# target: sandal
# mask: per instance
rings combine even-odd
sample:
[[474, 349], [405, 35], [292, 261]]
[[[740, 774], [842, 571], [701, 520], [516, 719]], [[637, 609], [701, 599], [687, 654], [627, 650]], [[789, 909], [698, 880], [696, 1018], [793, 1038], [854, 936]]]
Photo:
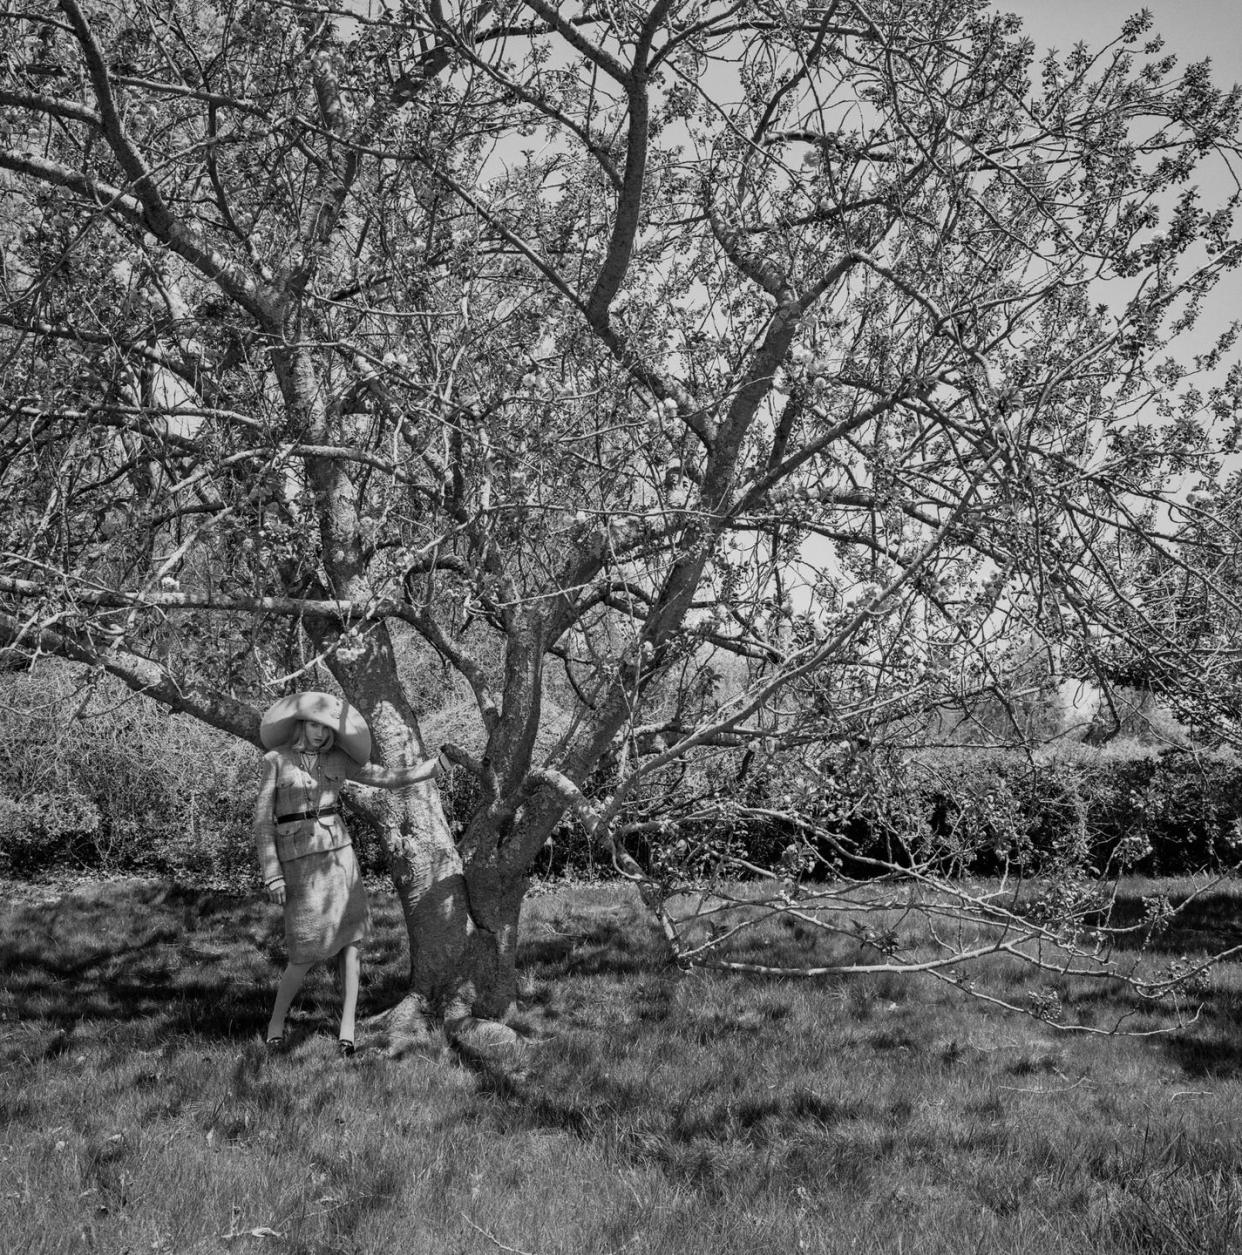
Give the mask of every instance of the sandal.
[[344, 1038], [338, 1040], [338, 1056], [341, 1058], [349, 1058], [354, 1056], [356, 1052], [354, 1040]]

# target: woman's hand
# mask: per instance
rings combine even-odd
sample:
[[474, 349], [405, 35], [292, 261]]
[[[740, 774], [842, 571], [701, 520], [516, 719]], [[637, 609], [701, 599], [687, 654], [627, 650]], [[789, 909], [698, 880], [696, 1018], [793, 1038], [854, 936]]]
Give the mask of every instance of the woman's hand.
[[267, 886], [267, 891], [270, 902], [274, 904], [283, 906], [286, 901], [286, 887], [284, 879], [272, 883]]

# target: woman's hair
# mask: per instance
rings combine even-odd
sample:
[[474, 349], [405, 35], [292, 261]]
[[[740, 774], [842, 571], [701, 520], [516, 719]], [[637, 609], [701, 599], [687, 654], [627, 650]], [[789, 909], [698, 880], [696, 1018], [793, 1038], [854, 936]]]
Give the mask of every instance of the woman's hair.
[[[295, 730], [289, 744], [291, 749], [302, 752], [308, 749], [305, 734], [307, 724], [318, 721], [308, 720], [297, 720]], [[329, 750], [335, 745], [335, 732], [326, 725], [317, 724], [327, 732], [328, 738], [320, 748], [320, 753]]]

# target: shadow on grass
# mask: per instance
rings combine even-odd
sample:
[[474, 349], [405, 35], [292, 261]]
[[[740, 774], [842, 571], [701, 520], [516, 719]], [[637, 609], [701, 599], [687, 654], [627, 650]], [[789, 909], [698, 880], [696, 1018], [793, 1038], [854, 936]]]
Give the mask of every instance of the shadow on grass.
[[[543, 920], [535, 924], [533, 936], [521, 945], [520, 963], [541, 980], [551, 981], [566, 977], [622, 977], [676, 971], [677, 967], [666, 940], [653, 918], [639, 907], [613, 911], [605, 918], [591, 917], [570, 919], [557, 927]], [[720, 953], [727, 960], [792, 968], [834, 963], [856, 963], [882, 959], [880, 952], [854, 939], [834, 936], [787, 918], [770, 920], [730, 942]], [[686, 944], [696, 944], [706, 939], [705, 929], [692, 927], [682, 933]], [[743, 973], [733, 979], [748, 980]]]
[[504, 1100], [503, 1105], [489, 1105], [479, 1113], [497, 1132], [552, 1130], [587, 1136], [631, 1121], [640, 1114], [656, 1111], [662, 1131], [673, 1142], [730, 1140], [739, 1133], [760, 1144], [779, 1139], [786, 1125], [811, 1120], [826, 1128], [854, 1118], [869, 1107], [865, 1095], [849, 1102], [796, 1087], [769, 1095], [737, 1097], [725, 1085], [723, 1098], [714, 1086], [704, 1087], [688, 1078], [653, 1107], [651, 1081], [641, 1074], [621, 1075], [612, 1072], [596, 1050], [580, 1040], [562, 1047], [533, 1080], [523, 1073], [483, 1066], [478, 1069], [481, 1094]]
[[[22, 1027], [0, 1041], [0, 1057], [51, 1058], [92, 1037], [117, 1036], [130, 1048], [149, 1049], [186, 1036], [234, 1041], [261, 1035], [284, 956], [280, 912], [262, 901], [157, 882], [127, 882], [82, 890], [50, 906], [17, 906], [0, 913], [0, 1008], [9, 1024]], [[525, 923], [518, 965], [530, 992], [526, 1000], [535, 1033], [542, 1027], [593, 1041], [600, 1033], [634, 1048], [642, 1034], [678, 1017], [669, 992], [677, 983], [662, 934], [640, 907], [536, 908]], [[1187, 1076], [1227, 1076], [1242, 1073], [1242, 993], [1223, 984], [1207, 989], [1197, 1023], [1152, 1041]], [[572, 1070], [560, 1080], [561, 1092], [514, 1092], [533, 1127], [557, 1127], [582, 1132], [630, 1100], [624, 1082], [601, 1075], [586, 1088], [570, 1085]], [[1197, 897], [1156, 940], [1156, 957], [1205, 954], [1242, 938], [1238, 918], [1242, 895], [1225, 887]], [[365, 1017], [397, 1002], [406, 991], [406, 942], [397, 905], [379, 896], [372, 904], [377, 926], [368, 942], [360, 1014]], [[318, 965], [300, 998], [293, 1028], [299, 1033], [333, 1032], [339, 999], [326, 965]], [[1071, 994], [1076, 1007], [1107, 1016], [1128, 1011], [1151, 1015], [1152, 1005], [1100, 987]], [[806, 959], [805, 941], [785, 926], [743, 941], [741, 949], [757, 944], [768, 961]], [[691, 1046], [743, 1032], [746, 1025], [700, 1016], [686, 1039]], [[1143, 896], [1137, 891], [1119, 895], [1117, 920], [1120, 924], [1144, 919]], [[613, 1021], [607, 997], [622, 997], [629, 1026]], [[597, 1041], [577, 1063], [579, 1070], [592, 1067]], [[484, 1077], [500, 1097], [510, 1080]], [[903, 1037], [895, 1046], [915, 1046]]]
[[1240, 1026], [1235, 1020], [1232, 1028], [1222, 1027], [1206, 1031], [1201, 1029], [1193, 1033], [1180, 1033], [1165, 1039], [1164, 1047], [1170, 1059], [1188, 1076], [1198, 1078], [1224, 1078], [1237, 1076], [1242, 1070], [1242, 1045], [1237, 1036]]
[[1138, 927], [1149, 917], [1148, 895], [1137, 889], [1122, 888], [1118, 891], [1110, 922], [1113, 928], [1133, 928], [1138, 931], [1118, 939], [1119, 948], [1138, 948], [1145, 945], [1149, 953], [1180, 956], [1188, 953], [1213, 954], [1242, 944], [1242, 897], [1235, 884], [1206, 891], [1196, 896], [1184, 893], [1171, 893], [1166, 896], [1175, 913], [1165, 925], [1150, 930]]
[[[749, 1058], [698, 1072], [691, 1061], [683, 1069], [659, 1072], [648, 1041], [614, 1050], [582, 1035], [560, 1041], [526, 1073], [483, 1068], [478, 1077], [479, 1102], [470, 1118], [499, 1137], [564, 1133], [608, 1150], [619, 1162], [638, 1168], [655, 1168], [670, 1180], [715, 1198], [733, 1200], [762, 1191], [769, 1180], [810, 1190], [830, 1184], [865, 1188], [875, 1168], [875, 1155], [914, 1119], [913, 1104], [866, 1087], [849, 1094], [817, 1092], [825, 1079], [819, 1069], [797, 1066], [779, 1085], [755, 1086]], [[662, 1029], [667, 1045], [693, 1061], [694, 1011], [688, 1011]], [[869, 1135], [872, 1128], [884, 1131], [878, 1142]], [[638, 1057], [626, 1058], [631, 1046]]]
[[[284, 960], [280, 912], [264, 902], [159, 882], [104, 884], [69, 895], [54, 905], [22, 906], [0, 914], [0, 987], [5, 1017], [23, 1026], [22, 1034], [10, 1034], [3, 1051], [30, 1058], [56, 1055], [86, 1035], [112, 1035], [121, 1027], [130, 1046], [148, 1049], [185, 1036], [225, 1040], [257, 1036], [265, 1029], [271, 999]], [[315, 1032], [320, 1020], [331, 1023], [338, 999], [326, 965], [315, 968], [299, 1000], [300, 1017]], [[385, 968], [381, 980], [365, 984], [359, 1013], [370, 1014], [377, 1001], [390, 996], [398, 978]], [[378, 948], [387, 962], [400, 943], [386, 940]]]
[[[1061, 997], [1070, 1021], [1101, 1029], [1116, 1027], [1120, 1035], [1134, 1029], [1147, 1033], [1151, 1048], [1160, 1051], [1188, 1077], [1230, 1077], [1242, 1074], [1242, 1008], [1237, 991], [1213, 987], [1183, 996], [1179, 1005], [1167, 1000], [1154, 1002], [1139, 995], [1135, 990], [1093, 984], [1087, 988], [1070, 989]], [[1062, 989], [1066, 982], [1056, 981], [1055, 985]]]
[[[125, 881], [82, 888], [51, 905], [16, 905], [0, 912], [0, 1011], [23, 1031], [7, 1037], [0, 1051], [30, 1059], [58, 1055], [91, 1036], [122, 1034], [130, 1048], [150, 1049], [184, 1036], [232, 1041], [262, 1035], [284, 958], [281, 914], [264, 901], [157, 881]], [[524, 946], [523, 963], [542, 991], [568, 974], [623, 977], [667, 962], [658, 940], [633, 912], [623, 911], [532, 925], [533, 940]], [[407, 991], [408, 951], [398, 905], [381, 895], [372, 895], [374, 927], [366, 947], [359, 1014], [364, 1019], [400, 1001]], [[340, 999], [328, 964], [314, 967], [292, 1013], [294, 1034], [334, 1031]]]
[[[1165, 895], [1175, 914], [1151, 928], [1140, 927], [1150, 918], [1151, 890], [1122, 888], [1118, 893], [1110, 922], [1114, 928], [1135, 928], [1131, 935], [1119, 939], [1118, 950], [1145, 950], [1147, 954], [1164, 961], [1192, 962], [1242, 946], [1242, 895], [1235, 880], [1200, 893], [1172, 892]], [[1226, 984], [1214, 983], [1195, 997], [1200, 1004], [1196, 1023], [1183, 1030], [1174, 1030], [1156, 1040], [1172, 1062], [1189, 1077], [1227, 1077], [1242, 1074], [1242, 995]], [[1141, 999], [1131, 998], [1136, 1010], [1141, 1008]]]
[[555, 980], [569, 975], [586, 976], [620, 976], [637, 975], [670, 967], [672, 960], [654, 924], [648, 919], [640, 919], [636, 913], [632, 916], [580, 922], [564, 931], [540, 929], [533, 938], [520, 946], [519, 964], [542, 980]]

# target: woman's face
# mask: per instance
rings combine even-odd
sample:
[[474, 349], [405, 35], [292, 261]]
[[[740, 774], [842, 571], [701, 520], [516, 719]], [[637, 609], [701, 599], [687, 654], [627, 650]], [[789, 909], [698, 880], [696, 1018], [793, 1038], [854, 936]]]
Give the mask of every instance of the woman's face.
[[311, 721], [305, 721], [303, 729], [303, 736], [304, 744], [313, 752], [324, 749], [331, 742], [332, 736], [331, 730], [321, 724]]

